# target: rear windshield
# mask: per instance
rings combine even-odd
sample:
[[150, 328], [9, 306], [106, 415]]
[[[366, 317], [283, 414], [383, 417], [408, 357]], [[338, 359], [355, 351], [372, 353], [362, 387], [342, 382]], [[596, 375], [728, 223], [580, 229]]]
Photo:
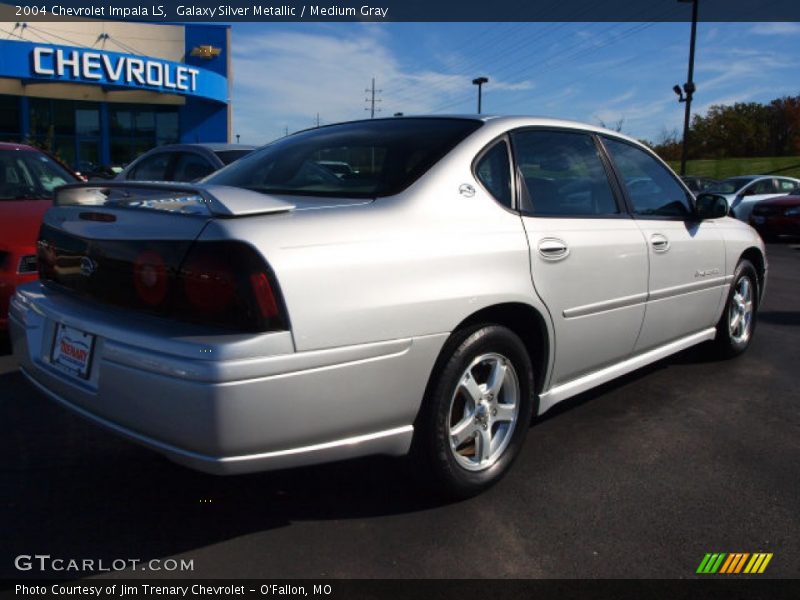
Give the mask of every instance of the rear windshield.
[[222, 161], [223, 165], [227, 165], [251, 153], [252, 151], [250, 148], [245, 150], [232, 150], [216, 151], [215, 153], [218, 158]]
[[356, 198], [389, 196], [402, 191], [421, 176], [458, 143], [482, 125], [481, 121], [465, 119], [395, 118], [348, 123], [309, 130], [284, 138], [256, 151], [207, 178], [204, 183], [241, 187], [264, 193]]
[[54, 188], [67, 183], [73, 183], [77, 180], [57, 163], [45, 154], [40, 152], [23, 150], [0, 150], [0, 200], [51, 198]]

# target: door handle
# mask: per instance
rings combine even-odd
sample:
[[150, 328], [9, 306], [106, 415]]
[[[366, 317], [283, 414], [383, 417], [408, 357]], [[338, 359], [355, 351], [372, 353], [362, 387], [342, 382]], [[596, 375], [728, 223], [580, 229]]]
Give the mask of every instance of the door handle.
[[555, 238], [546, 238], [539, 241], [538, 248], [539, 253], [545, 260], [559, 260], [567, 257], [569, 253], [569, 249], [566, 243], [562, 240]]
[[668, 251], [670, 247], [670, 243], [667, 237], [659, 233], [651, 235], [650, 242], [654, 252], [663, 253]]

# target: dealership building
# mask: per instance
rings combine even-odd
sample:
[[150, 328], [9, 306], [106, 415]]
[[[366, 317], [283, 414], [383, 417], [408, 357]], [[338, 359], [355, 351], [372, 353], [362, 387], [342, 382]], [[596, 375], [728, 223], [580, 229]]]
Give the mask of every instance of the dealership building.
[[230, 89], [231, 85], [230, 27], [200, 24], [169, 25], [87, 20], [66, 22], [0, 22], [0, 141], [26, 142], [51, 150], [65, 162], [81, 170], [104, 165], [122, 165], [155, 146], [171, 143], [228, 142], [231, 137]]

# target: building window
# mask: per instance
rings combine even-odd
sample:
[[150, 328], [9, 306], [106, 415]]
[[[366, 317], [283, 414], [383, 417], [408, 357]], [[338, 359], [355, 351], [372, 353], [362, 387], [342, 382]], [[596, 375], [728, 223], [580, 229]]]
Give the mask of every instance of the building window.
[[39, 98], [29, 98], [30, 124], [29, 139], [30, 143], [54, 154], [63, 162], [82, 171], [93, 169], [99, 164], [100, 112], [99, 104], [88, 102]]
[[149, 106], [144, 109], [141, 105], [109, 104], [109, 117], [111, 134], [110, 151], [111, 164], [120, 166], [128, 164], [140, 155], [157, 146], [179, 142], [178, 119], [177, 108], [168, 106]]
[[20, 118], [20, 101], [19, 97], [13, 96], [0, 95], [0, 141], [4, 141], [17, 142], [21, 141]]

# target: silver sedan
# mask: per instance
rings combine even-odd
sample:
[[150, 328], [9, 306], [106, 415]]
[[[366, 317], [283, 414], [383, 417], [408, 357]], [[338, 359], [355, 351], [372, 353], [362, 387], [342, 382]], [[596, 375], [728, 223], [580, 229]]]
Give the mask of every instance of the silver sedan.
[[[726, 357], [742, 353], [751, 343], [768, 268], [762, 241], [750, 226], [728, 217], [726, 199], [709, 194], [698, 201], [662, 161], [641, 144], [618, 133], [578, 123], [545, 119], [469, 117], [379, 119], [327, 126], [286, 137], [243, 158], [196, 185], [127, 183], [64, 186], [40, 231], [39, 258], [41, 281], [20, 287], [10, 310], [13, 346], [25, 376], [52, 399], [87, 418], [192, 467], [221, 474], [289, 467], [373, 454], [412, 455], [434, 486], [454, 497], [473, 495], [500, 479], [519, 452], [532, 420], [563, 400], [698, 343]], [[332, 161], [350, 166], [341, 178], [326, 167]]]
[[733, 177], [717, 182], [703, 191], [723, 195], [731, 206], [731, 215], [747, 223], [754, 207], [759, 201], [786, 195], [800, 186], [800, 180], [789, 177], [783, 177], [751, 175]]

